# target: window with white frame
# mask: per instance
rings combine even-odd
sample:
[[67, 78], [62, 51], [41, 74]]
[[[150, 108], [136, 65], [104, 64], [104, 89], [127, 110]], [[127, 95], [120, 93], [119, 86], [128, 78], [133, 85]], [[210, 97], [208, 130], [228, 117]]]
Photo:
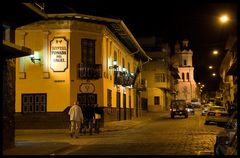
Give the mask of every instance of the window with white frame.
[[165, 82], [165, 74], [163, 73], [155, 73], [155, 82]]
[[31, 113], [46, 112], [47, 100], [47, 94], [45, 93], [35, 93], [37, 94], [33, 93], [35, 94], [22, 94], [22, 112], [25, 113]]

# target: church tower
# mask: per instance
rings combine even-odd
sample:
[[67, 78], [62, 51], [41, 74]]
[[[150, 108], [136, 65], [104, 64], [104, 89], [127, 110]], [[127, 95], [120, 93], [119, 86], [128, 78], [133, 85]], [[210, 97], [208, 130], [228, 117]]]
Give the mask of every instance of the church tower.
[[185, 38], [182, 42], [182, 48], [180, 48], [180, 46], [178, 42], [176, 43], [175, 48], [175, 54], [177, 55], [178, 61], [178, 68], [180, 79], [178, 79], [178, 83], [177, 87], [178, 91], [176, 99], [183, 99], [187, 101], [187, 102], [191, 102], [192, 99], [198, 98], [197, 94], [196, 83], [194, 79], [194, 68], [192, 62], [193, 51], [189, 48], [189, 41], [186, 39]]

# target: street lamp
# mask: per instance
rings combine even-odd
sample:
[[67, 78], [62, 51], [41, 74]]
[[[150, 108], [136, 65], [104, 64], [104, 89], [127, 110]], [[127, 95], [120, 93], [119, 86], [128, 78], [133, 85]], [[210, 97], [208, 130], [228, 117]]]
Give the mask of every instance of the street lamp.
[[218, 55], [219, 52], [216, 50], [214, 50], [213, 53], [213, 55]]
[[212, 73], [212, 77], [213, 75], [215, 78], [216, 74], [217, 73]]
[[224, 14], [225, 15], [221, 15], [219, 18], [219, 21], [223, 24], [227, 23], [229, 20], [229, 19], [228, 15]]
[[213, 65], [212, 67], [210, 64], [209, 69], [213, 69]]

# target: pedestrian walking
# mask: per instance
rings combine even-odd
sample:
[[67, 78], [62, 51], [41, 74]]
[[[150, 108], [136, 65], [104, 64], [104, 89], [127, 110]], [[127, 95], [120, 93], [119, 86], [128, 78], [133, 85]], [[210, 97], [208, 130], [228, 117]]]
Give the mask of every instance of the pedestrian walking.
[[75, 136], [75, 138], [78, 138], [80, 126], [83, 121], [83, 114], [81, 109], [79, 105], [78, 106], [78, 102], [74, 102], [74, 106], [73, 104], [70, 109], [68, 114], [70, 115], [70, 124], [71, 122], [70, 135], [71, 137]]
[[81, 123], [80, 130], [80, 134], [84, 133], [82, 132], [85, 127], [86, 121], [86, 116], [85, 118], [86, 112], [85, 113], [86, 109], [85, 111], [86, 107], [85, 109], [86, 105], [85, 104], [81, 104], [80, 106], [82, 110], [83, 116], [83, 121]]
[[84, 132], [83, 132], [85, 135], [88, 128], [89, 130], [90, 135], [92, 135], [93, 121], [95, 112], [94, 114], [94, 105], [90, 104], [88, 104], [87, 106], [86, 104], [85, 111], [85, 116], [84, 120], [85, 118], [84, 125]]
[[100, 129], [101, 114], [102, 114], [101, 108], [96, 105], [94, 109], [95, 114], [94, 121], [94, 131], [95, 133], [99, 133]]

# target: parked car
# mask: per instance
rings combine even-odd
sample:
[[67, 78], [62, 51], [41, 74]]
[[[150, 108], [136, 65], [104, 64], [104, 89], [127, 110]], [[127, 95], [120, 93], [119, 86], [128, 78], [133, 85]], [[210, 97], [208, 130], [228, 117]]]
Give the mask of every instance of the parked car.
[[187, 103], [186, 109], [188, 113], [189, 114], [190, 114], [194, 115], [195, 113], [194, 109], [191, 104], [192, 103]]
[[209, 111], [226, 111], [227, 113], [227, 109], [225, 107], [221, 106], [212, 105], [211, 107], [210, 105]]
[[220, 126], [223, 126], [227, 124], [225, 123], [227, 123], [229, 119], [229, 115], [227, 111], [223, 111], [215, 110], [214, 111], [210, 110], [210, 112], [209, 110], [205, 119], [205, 125], [207, 125], [211, 123], [214, 123]]
[[210, 108], [210, 104], [204, 104], [202, 107], [202, 116], [206, 115]]
[[184, 115], [186, 119], [187, 117], [188, 119], [188, 113], [186, 108], [187, 106], [186, 100], [172, 100], [171, 104], [170, 109], [171, 118], [174, 118], [176, 114], [177, 115], [181, 116]]
[[229, 144], [226, 148], [226, 153], [225, 151], [224, 155], [238, 155], [237, 152], [237, 147], [238, 143], [237, 138], [237, 132], [236, 132], [231, 140]]
[[[216, 156], [231, 155], [236, 155], [237, 153], [237, 131], [236, 129], [230, 133], [228, 133], [228, 135], [224, 137], [220, 137], [218, 140], [218, 144], [216, 145], [214, 145], [214, 153]], [[231, 133], [231, 137], [230, 135]]]
[[228, 155], [228, 154], [232, 155], [233, 153], [233, 156], [235, 151], [236, 153], [236, 146], [234, 148], [234, 142], [235, 144], [236, 145], [236, 138], [233, 136], [236, 134], [237, 126], [237, 112], [234, 112], [231, 116], [224, 129], [217, 134], [216, 137], [216, 141], [214, 145], [214, 154], [218, 156], [223, 155]]
[[192, 99], [191, 102], [192, 107], [195, 108], [200, 108], [201, 106], [201, 101], [200, 103], [199, 99]]

